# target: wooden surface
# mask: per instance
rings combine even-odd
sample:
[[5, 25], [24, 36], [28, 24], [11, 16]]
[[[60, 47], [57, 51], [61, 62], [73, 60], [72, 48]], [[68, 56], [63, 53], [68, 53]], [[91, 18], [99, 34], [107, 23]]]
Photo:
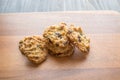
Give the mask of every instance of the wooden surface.
[[0, 0], [0, 13], [11, 13], [15, 12], [13, 13], [18, 12], [43, 12], [58, 11], [76, 11], [91, 10], [113, 10], [120, 11], [120, 0]]
[[[5, 14], [1, 14], [0, 17], [0, 80], [120, 80], [120, 14], [116, 12], [108, 11], [100, 12], [102, 11], [98, 12], [76, 12], [56, 13], [25, 13]], [[30, 63], [26, 58], [26, 57], [21, 54], [18, 48], [18, 44], [19, 40], [28, 35], [41, 35], [45, 27], [49, 26], [47, 25], [56, 24], [60, 22], [65, 22], [69, 24], [72, 23], [76, 25], [81, 25], [83, 29], [89, 36], [91, 40], [91, 46], [90, 51], [88, 55], [84, 56], [77, 50], [76, 50], [74, 55], [70, 57], [60, 58], [53, 57], [49, 55], [48, 54], [48, 59], [40, 65], [36, 66]]]

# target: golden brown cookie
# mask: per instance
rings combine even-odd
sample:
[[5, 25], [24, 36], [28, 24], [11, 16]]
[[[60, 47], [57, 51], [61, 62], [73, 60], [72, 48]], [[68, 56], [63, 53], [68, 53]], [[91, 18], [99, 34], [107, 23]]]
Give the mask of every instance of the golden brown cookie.
[[55, 53], [49, 50], [48, 53], [54, 56], [59, 57], [64, 57], [71, 56], [74, 52], [74, 47], [72, 47], [72, 48], [67, 51], [66, 51], [62, 53]]
[[66, 35], [67, 35], [67, 31], [66, 24], [64, 23], [60, 23], [62, 24], [50, 26], [45, 30], [43, 35], [45, 38], [47, 42], [46, 42], [48, 50], [57, 55], [57, 54], [61, 54], [61, 55], [65, 53], [66, 53], [67, 56], [67, 53], [66, 52], [71, 50], [72, 49], [73, 49], [72, 45], [71, 45], [69, 40], [68, 39]]
[[67, 32], [67, 35], [70, 41], [73, 45], [77, 46], [80, 51], [84, 53], [88, 53], [89, 52], [90, 44], [90, 39], [85, 35], [80, 27], [76, 27], [73, 25], [71, 25]]
[[19, 42], [19, 48], [22, 53], [32, 62], [38, 64], [44, 61], [45, 59], [46, 61], [47, 51], [45, 48], [45, 39], [44, 41], [43, 37], [37, 36], [30, 36], [32, 37], [28, 36], [30, 37], [25, 37], [24, 39]]

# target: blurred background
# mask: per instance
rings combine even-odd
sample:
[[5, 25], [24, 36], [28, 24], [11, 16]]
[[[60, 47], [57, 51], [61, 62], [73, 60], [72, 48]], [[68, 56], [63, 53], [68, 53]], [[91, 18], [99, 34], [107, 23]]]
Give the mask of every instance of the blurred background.
[[0, 0], [0, 13], [9, 13], [24, 12], [44, 12], [59, 11], [77, 11], [92, 10], [112, 10], [119, 11], [120, 13], [120, 0]]

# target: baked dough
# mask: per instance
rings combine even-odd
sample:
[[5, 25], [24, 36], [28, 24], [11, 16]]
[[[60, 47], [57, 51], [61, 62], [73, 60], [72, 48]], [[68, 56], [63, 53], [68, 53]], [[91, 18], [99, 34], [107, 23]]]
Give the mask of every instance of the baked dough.
[[67, 32], [67, 36], [72, 44], [77, 47], [78, 47], [79, 50], [84, 53], [88, 53], [89, 52], [90, 44], [90, 40], [83, 32], [81, 28], [82, 27], [75, 27], [74, 25], [70, 25], [70, 27], [69, 27]]
[[45, 47], [45, 39], [44, 41], [43, 37], [37, 36], [29, 36], [27, 37], [26, 37], [22, 40], [19, 42], [19, 48], [22, 53], [32, 62], [38, 64], [44, 61], [45, 59], [46, 61], [47, 51]]
[[70, 54], [72, 55], [71, 51], [72, 53], [73, 51], [73, 47], [70, 42], [67, 36], [65, 35], [67, 35], [67, 31], [66, 24], [64, 23], [60, 23], [62, 24], [50, 26], [45, 30], [43, 35], [45, 38], [47, 42], [46, 41], [47, 47], [47, 49], [51, 52], [53, 52], [51, 54], [57, 55], [61, 56], [59, 55], [64, 56], [69, 56], [67, 54], [71, 55]]

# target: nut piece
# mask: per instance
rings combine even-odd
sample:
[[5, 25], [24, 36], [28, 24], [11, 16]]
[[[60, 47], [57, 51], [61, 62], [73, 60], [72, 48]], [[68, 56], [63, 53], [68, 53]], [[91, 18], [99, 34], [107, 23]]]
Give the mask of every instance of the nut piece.
[[38, 64], [44, 61], [45, 59], [46, 61], [47, 51], [45, 48], [45, 39], [44, 41], [43, 37], [37, 36], [33, 36], [31, 37], [26, 37], [22, 40], [19, 42], [19, 48], [22, 53], [32, 62]]
[[70, 27], [67, 32], [67, 36], [72, 44], [77, 47], [78, 47], [79, 50], [84, 53], [88, 53], [89, 52], [90, 44], [90, 39], [87, 37], [86, 36], [83, 32], [81, 28], [79, 27], [75, 27], [74, 25], [70, 25]]

